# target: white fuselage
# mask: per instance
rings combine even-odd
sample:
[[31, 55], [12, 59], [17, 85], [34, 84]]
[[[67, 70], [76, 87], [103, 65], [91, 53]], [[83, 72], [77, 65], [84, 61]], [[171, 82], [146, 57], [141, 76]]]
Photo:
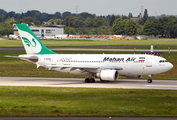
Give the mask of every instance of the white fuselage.
[[[133, 54], [56, 54], [52, 55], [34, 55], [38, 57], [38, 62], [35, 63], [38, 65], [43, 66], [50, 69], [58, 71], [63, 72], [65, 72], [73, 74], [89, 74], [89, 72], [85, 71], [80, 73], [81, 69], [75, 69], [71, 70], [73, 65], [74, 66], [87, 67], [85, 66], [93, 67], [97, 66], [98, 67], [97, 71], [92, 70], [92, 73], [95, 73], [99, 71], [99, 67], [118, 67], [122, 68], [122, 70], [118, 70], [118, 74], [121, 75], [129, 76], [134, 75], [150, 75], [162, 73], [171, 69], [173, 66], [171, 63], [167, 62], [167, 60], [161, 57], [151, 55]], [[29, 56], [31, 55], [20, 55], [22, 57]], [[65, 65], [66, 67], [67, 68], [63, 69], [62, 69]], [[57, 67], [60, 66], [62, 67]]]

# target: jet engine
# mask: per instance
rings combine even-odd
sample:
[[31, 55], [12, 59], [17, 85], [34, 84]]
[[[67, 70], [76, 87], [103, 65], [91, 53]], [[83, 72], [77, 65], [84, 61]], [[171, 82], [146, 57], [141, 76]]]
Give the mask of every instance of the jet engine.
[[119, 77], [118, 72], [117, 70], [103, 70], [100, 72], [96, 73], [96, 77], [101, 78], [103, 80], [116, 81], [118, 78]]
[[141, 78], [143, 76], [139, 75], [127, 75], [124, 77], [129, 78]]

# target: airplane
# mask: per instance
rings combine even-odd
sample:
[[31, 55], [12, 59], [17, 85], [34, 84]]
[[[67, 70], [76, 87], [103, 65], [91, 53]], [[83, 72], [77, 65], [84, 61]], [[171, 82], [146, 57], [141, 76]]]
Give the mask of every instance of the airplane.
[[140, 78], [144, 75], [148, 75], [149, 78], [148, 78], [147, 82], [150, 83], [152, 82], [152, 75], [157, 74], [165, 72], [173, 68], [173, 65], [164, 58], [157, 56], [142, 54], [58, 54], [48, 49], [40, 40], [30, 29], [26, 24], [16, 24], [20, 36], [26, 52], [26, 54], [20, 55], [16, 57], [30, 62], [31, 62], [37, 65], [37, 69], [41, 66], [50, 69], [48, 70], [52, 70], [73, 74], [84, 75], [88, 75], [88, 78], [85, 78], [85, 83], [94, 83], [95, 81], [96, 80], [92, 77], [99, 78], [100, 78], [100, 81], [117, 81], [119, 77], [120, 74], [120, 76], [124, 76], [127, 78]]

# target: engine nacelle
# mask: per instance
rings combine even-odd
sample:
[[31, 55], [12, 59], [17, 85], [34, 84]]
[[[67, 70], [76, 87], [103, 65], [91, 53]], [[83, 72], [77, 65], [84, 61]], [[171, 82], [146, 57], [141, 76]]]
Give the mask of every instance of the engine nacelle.
[[124, 77], [129, 78], [141, 78], [143, 76], [139, 75], [127, 75]]
[[118, 78], [119, 77], [118, 72], [117, 70], [102, 70], [101, 72], [97, 73], [96, 72], [96, 77], [101, 78], [103, 80], [116, 81]]

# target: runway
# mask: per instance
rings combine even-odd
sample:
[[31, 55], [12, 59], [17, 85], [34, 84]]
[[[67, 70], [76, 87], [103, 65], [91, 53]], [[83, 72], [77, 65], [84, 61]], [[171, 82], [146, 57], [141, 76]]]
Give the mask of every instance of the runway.
[[86, 83], [84, 82], [84, 78], [45, 78], [27, 77], [0, 77], [0, 86], [30, 86], [49, 87], [75, 87], [94, 88], [114, 88], [133, 89], [152, 89], [171, 90], [177, 90], [177, 81], [169, 80], [153, 80], [153, 82], [151, 83], [147, 83], [147, 80], [126, 79], [118, 79], [118, 81], [106, 82], [102, 82], [98, 79], [97, 78], [95, 83]]

